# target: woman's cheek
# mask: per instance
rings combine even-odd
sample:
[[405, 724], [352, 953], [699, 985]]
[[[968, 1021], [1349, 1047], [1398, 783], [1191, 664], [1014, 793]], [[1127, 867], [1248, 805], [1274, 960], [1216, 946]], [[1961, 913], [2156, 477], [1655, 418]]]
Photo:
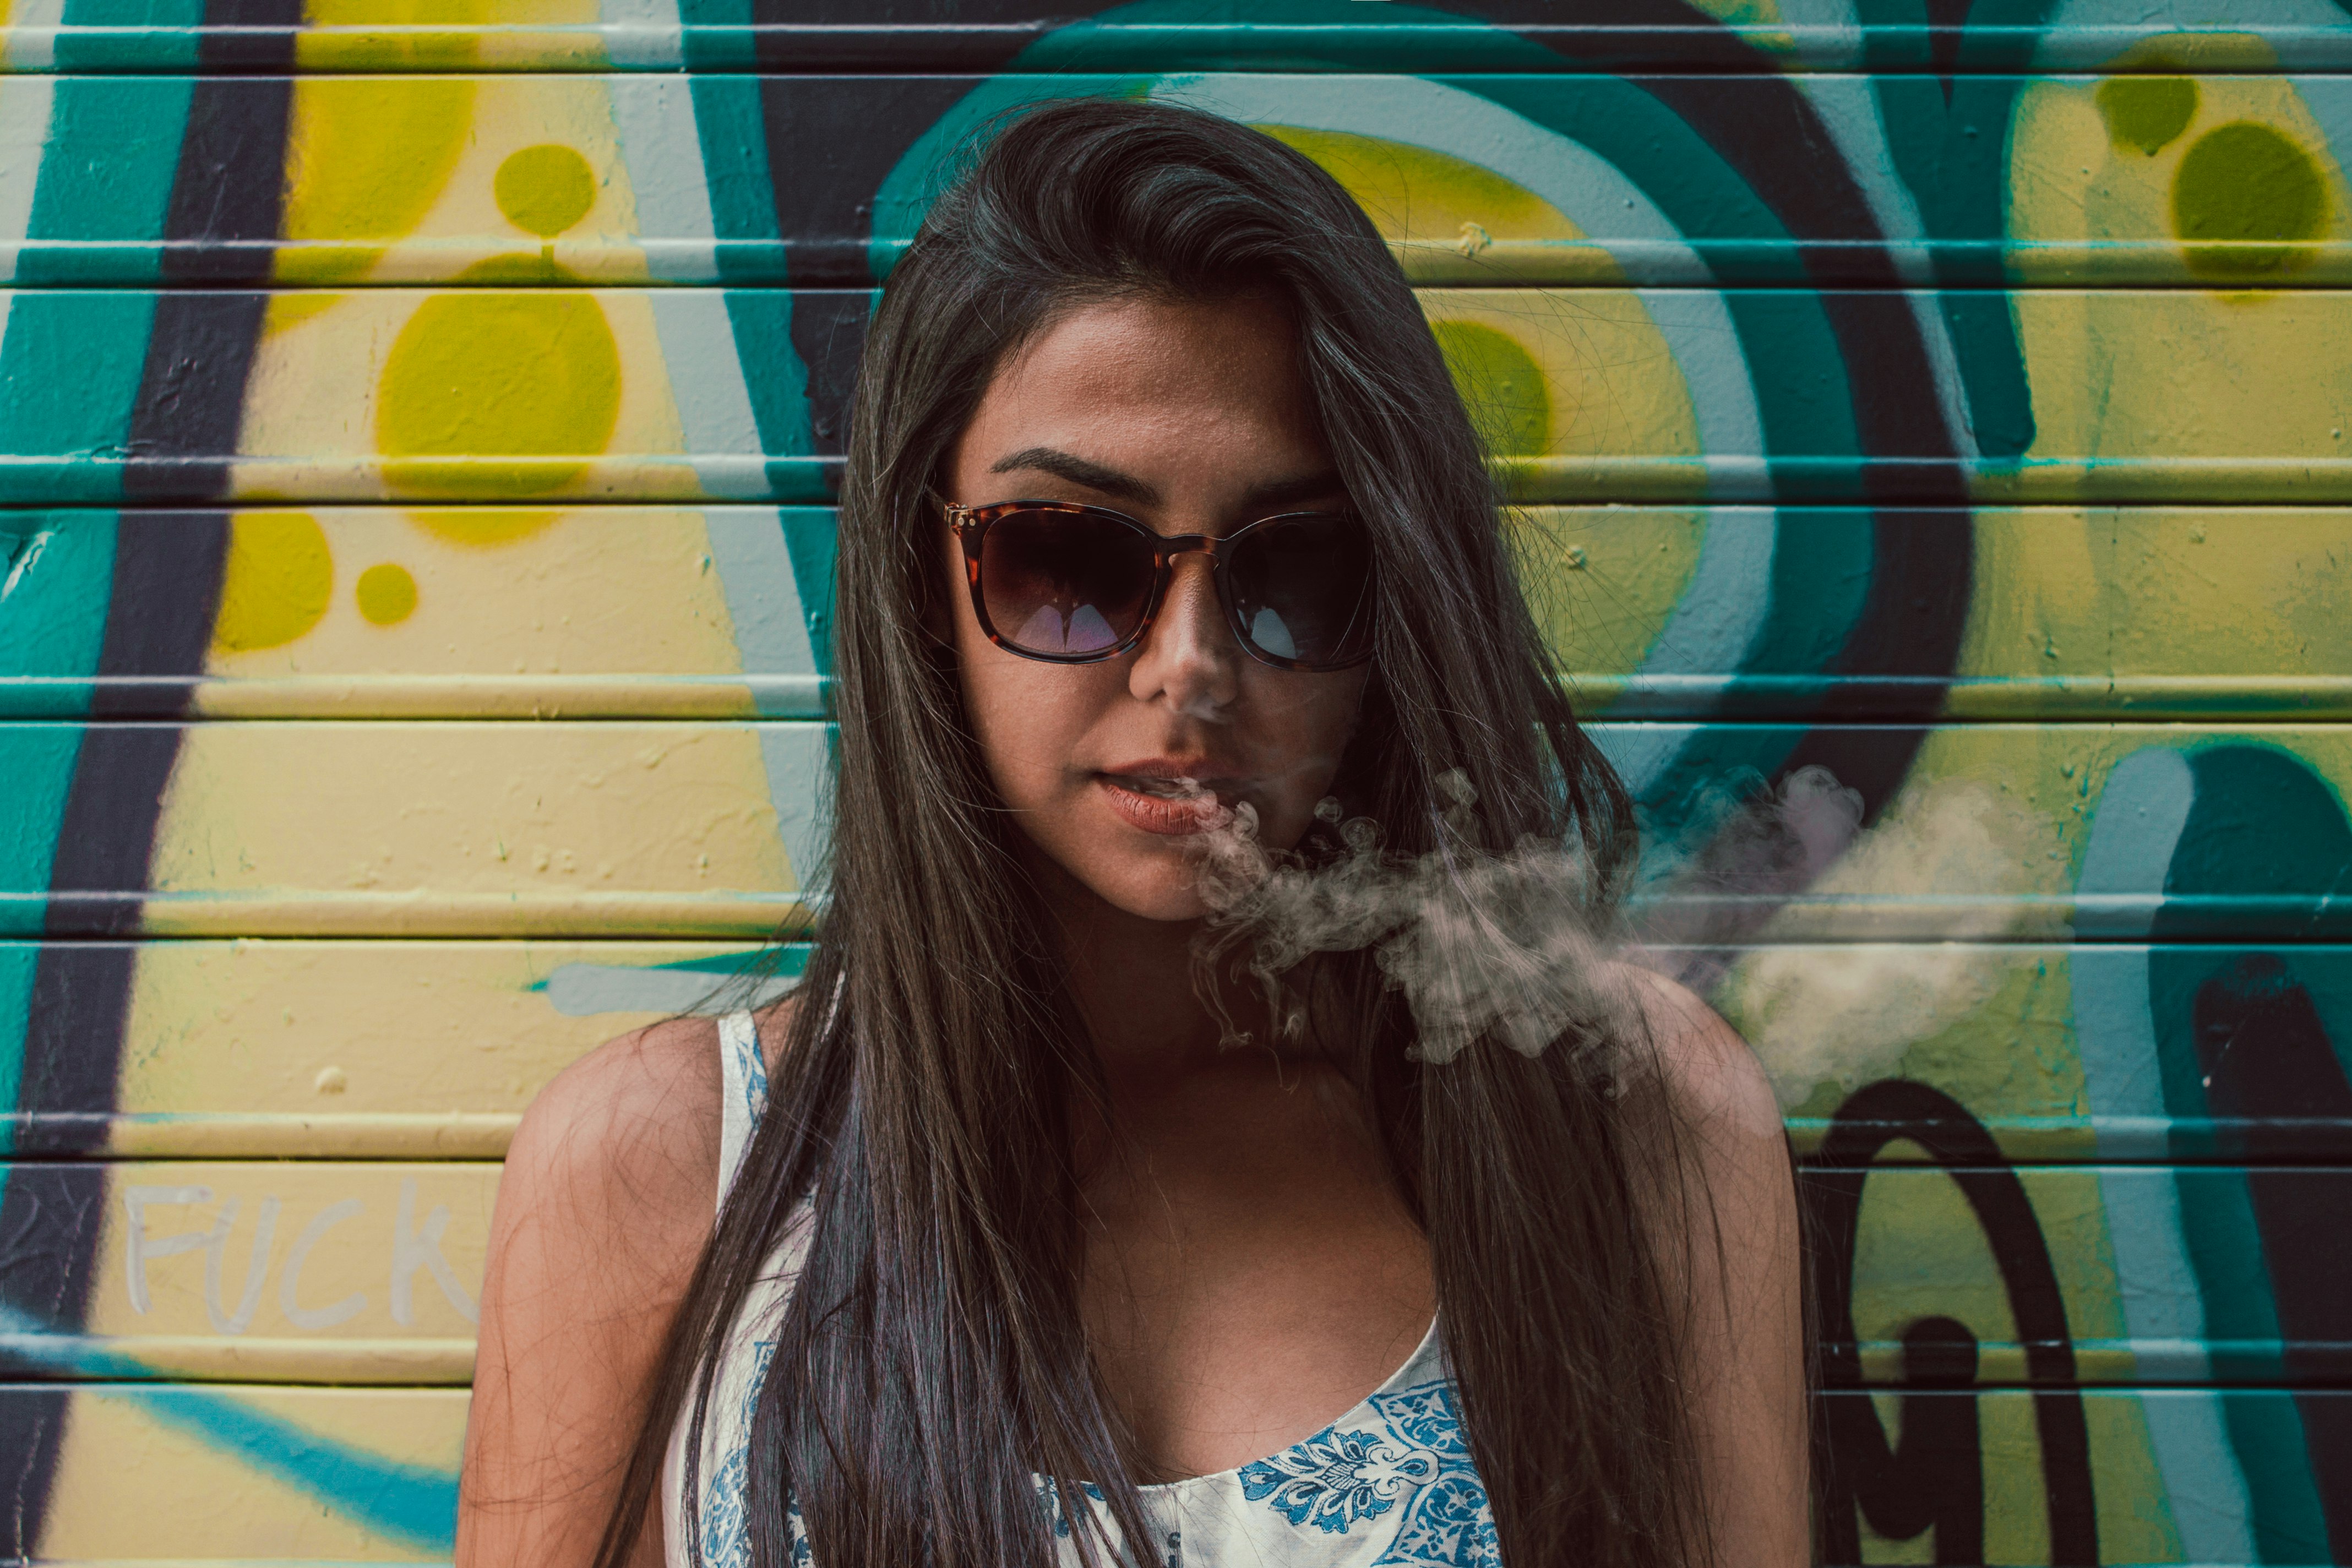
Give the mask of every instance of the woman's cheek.
[[[984, 758], [1004, 805], [1017, 812], [1034, 812], [1054, 807], [1066, 785], [1069, 762], [1084, 725], [1079, 705], [1072, 702], [1071, 682], [1049, 679], [1071, 673], [1058, 668], [1013, 658], [989, 645], [981, 657], [966, 661], [966, 699]], [[1050, 679], [1041, 681], [1032, 672], [1041, 672]]]

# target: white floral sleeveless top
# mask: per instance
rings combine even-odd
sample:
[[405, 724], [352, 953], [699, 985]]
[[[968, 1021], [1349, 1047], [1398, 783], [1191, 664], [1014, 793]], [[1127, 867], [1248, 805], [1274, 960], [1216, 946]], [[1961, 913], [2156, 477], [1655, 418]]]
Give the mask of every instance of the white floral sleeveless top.
[[[1146, 1551], [1124, 1551], [1121, 1560], [1140, 1568], [1500, 1568], [1488, 1499], [1467, 1447], [1435, 1323], [1410, 1359], [1375, 1392], [1324, 1429], [1277, 1454], [1227, 1471], [1139, 1489], [1156, 1531]], [[667, 1568], [690, 1568], [696, 1540], [704, 1568], [748, 1568], [751, 1553], [746, 1490], [751, 1413], [805, 1243], [805, 1207], [738, 1316], [712, 1387], [695, 1499], [690, 1507], [682, 1490], [689, 1410], [673, 1433], [663, 1482]], [[720, 1194], [730, 1183], [766, 1098], [766, 1077], [751, 1014], [739, 1012], [719, 1024], [724, 1087]], [[786, 1504], [794, 1564], [814, 1564], [797, 1507]], [[1069, 1513], [1041, 1479], [1040, 1501], [1064, 1539], [1071, 1534]], [[1071, 1544], [1061, 1554], [1066, 1565], [1081, 1561]]]

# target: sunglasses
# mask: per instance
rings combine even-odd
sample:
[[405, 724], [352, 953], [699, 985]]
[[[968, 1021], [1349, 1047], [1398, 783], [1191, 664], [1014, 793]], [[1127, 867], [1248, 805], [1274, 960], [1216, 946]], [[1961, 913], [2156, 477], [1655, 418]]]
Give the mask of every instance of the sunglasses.
[[1165, 599], [1176, 555], [1196, 552], [1209, 555], [1218, 595], [1234, 636], [1254, 658], [1276, 668], [1304, 671], [1335, 670], [1363, 663], [1372, 652], [1373, 574], [1370, 537], [1360, 520], [1349, 513], [1306, 511], [1264, 517], [1222, 537], [1160, 534], [1127, 514], [1092, 505], [1043, 500], [1015, 500], [979, 507], [947, 504], [943, 509], [962, 546], [973, 608], [982, 629], [996, 646], [1024, 657], [1056, 663], [1089, 663], [1115, 658], [1139, 643]]

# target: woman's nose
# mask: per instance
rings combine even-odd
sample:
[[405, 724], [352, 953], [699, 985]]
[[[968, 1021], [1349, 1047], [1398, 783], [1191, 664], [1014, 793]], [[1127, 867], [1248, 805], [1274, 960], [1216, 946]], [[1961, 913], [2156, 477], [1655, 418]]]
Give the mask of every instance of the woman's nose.
[[1145, 701], [1164, 698], [1181, 710], [1196, 717], [1215, 717], [1233, 702], [1238, 689], [1238, 660], [1244, 656], [1227, 626], [1218, 598], [1212, 563], [1205, 554], [1189, 553], [1176, 557], [1167, 594], [1140, 647], [1130, 675], [1131, 694]]

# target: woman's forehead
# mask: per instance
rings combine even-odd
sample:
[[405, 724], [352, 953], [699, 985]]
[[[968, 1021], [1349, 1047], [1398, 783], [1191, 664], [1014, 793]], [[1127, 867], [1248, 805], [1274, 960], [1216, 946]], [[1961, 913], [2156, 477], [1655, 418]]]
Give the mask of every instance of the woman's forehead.
[[960, 468], [999, 470], [1025, 451], [1054, 450], [1157, 487], [1166, 478], [1203, 464], [1279, 469], [1281, 479], [1328, 468], [1319, 429], [1287, 320], [1266, 300], [1247, 299], [1192, 302], [1135, 298], [1091, 304], [1070, 311], [1045, 329], [1003, 366], [985, 392], [960, 444]]

